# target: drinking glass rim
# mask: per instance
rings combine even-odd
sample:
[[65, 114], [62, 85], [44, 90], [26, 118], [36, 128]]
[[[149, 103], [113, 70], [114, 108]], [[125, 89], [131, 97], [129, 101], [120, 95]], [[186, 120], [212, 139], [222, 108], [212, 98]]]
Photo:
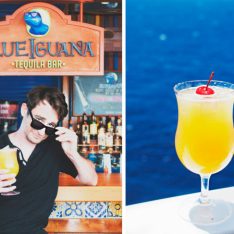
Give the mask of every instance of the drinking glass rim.
[[[173, 88], [173, 89], [175, 93], [176, 94], [180, 92], [180, 90], [177, 90], [177, 87], [183, 84], [188, 83], [201, 83], [201, 86], [203, 82], [205, 86], [206, 85], [208, 81], [206, 80], [190, 80], [188, 81], [180, 82], [174, 85]], [[217, 82], [230, 85], [231, 86], [233, 86], [233, 88], [234, 89], [234, 84], [229, 82], [218, 80], [211, 80], [209, 85], [213, 86], [210, 84]], [[195, 87], [199, 87], [197, 86], [192, 86]], [[232, 88], [229, 88], [231, 89], [232, 89]]]
[[17, 151], [19, 149], [15, 147], [10, 148], [12, 147], [7, 148], [5, 147], [1, 149], [0, 148], [0, 152], [3, 151]]

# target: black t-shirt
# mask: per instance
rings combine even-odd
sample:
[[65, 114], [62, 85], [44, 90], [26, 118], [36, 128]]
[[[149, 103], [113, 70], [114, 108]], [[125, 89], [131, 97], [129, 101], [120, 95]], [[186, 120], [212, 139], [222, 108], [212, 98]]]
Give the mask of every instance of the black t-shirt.
[[[61, 144], [53, 139], [48, 138], [36, 146], [26, 163], [19, 151], [18, 158], [19, 166], [20, 168], [19, 173], [16, 178], [16, 190], [20, 192], [20, 195], [10, 196], [0, 196], [0, 233], [13, 234], [19, 233], [34, 234], [47, 233], [42, 229], [45, 228], [48, 222], [48, 218], [52, 210], [55, 198], [58, 190], [59, 172], [64, 172], [71, 175], [75, 178], [78, 174], [73, 164], [65, 154], [61, 146]], [[14, 147], [7, 134], [0, 136], [0, 149], [8, 145]]]

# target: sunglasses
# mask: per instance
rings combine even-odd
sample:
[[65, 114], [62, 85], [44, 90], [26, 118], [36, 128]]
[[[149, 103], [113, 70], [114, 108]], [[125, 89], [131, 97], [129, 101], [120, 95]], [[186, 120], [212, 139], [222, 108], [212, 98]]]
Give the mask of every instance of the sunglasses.
[[45, 128], [45, 133], [48, 135], [52, 135], [58, 130], [52, 127], [49, 127], [45, 125], [41, 122], [35, 119], [32, 114], [31, 112], [32, 111], [28, 109], [29, 113], [32, 119], [31, 126], [31, 127], [37, 130], [41, 130], [41, 129]]

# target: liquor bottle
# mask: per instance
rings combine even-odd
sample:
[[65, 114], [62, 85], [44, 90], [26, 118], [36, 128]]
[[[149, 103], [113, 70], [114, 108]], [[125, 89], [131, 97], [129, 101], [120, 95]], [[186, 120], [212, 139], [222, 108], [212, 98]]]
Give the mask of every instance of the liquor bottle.
[[112, 173], [120, 173], [121, 171], [121, 159], [120, 154], [115, 154], [111, 155], [111, 161]]
[[122, 137], [122, 121], [120, 117], [118, 117], [117, 120], [116, 128], [115, 133], [120, 136]]
[[116, 125], [114, 139], [114, 151], [117, 152], [121, 152], [122, 150], [122, 122], [120, 117], [118, 117], [116, 123], [117, 121]]
[[103, 118], [99, 121], [98, 129], [98, 133], [100, 130], [105, 132], [106, 131], [105, 124], [105, 117], [101, 117]]
[[[102, 116], [102, 119], [101, 119], [104, 130], [106, 131], [106, 116]], [[99, 126], [99, 128], [100, 128], [100, 127]]]
[[103, 154], [104, 168], [104, 173], [106, 173], [110, 174], [112, 172], [111, 165], [111, 155], [109, 154]]
[[97, 124], [96, 117], [93, 111], [91, 115], [90, 126], [90, 145], [94, 147], [95, 149], [96, 151], [97, 149], [97, 132], [98, 134], [97, 128]]
[[81, 128], [79, 123], [77, 123], [77, 125], [76, 134], [78, 139], [77, 140], [78, 145], [80, 145], [82, 143], [82, 139]]
[[120, 136], [116, 134], [115, 133], [114, 140], [114, 151], [117, 152], [121, 152], [122, 150], [122, 141], [121, 136]]
[[106, 147], [108, 152], [111, 153], [113, 152], [113, 133], [110, 129], [106, 132], [105, 137]]
[[102, 119], [99, 123], [98, 130], [98, 145], [100, 154], [103, 150], [107, 149], [106, 148], [105, 135], [105, 126], [103, 125], [103, 121]]
[[111, 118], [111, 124], [113, 129], [113, 133], [115, 131], [116, 123], [116, 118], [117, 117], [113, 116]]
[[81, 133], [81, 127], [79, 123], [77, 123], [76, 134], [79, 138], [82, 134]]
[[82, 122], [82, 144], [87, 146], [88, 147], [87, 145], [89, 145], [90, 141], [89, 127], [88, 123], [88, 119], [86, 113], [83, 113]]
[[82, 132], [82, 143], [86, 145], [89, 145], [90, 144], [90, 140], [89, 127], [88, 125], [83, 126], [85, 127], [81, 126], [83, 127]]
[[79, 118], [77, 118], [76, 132], [76, 134], [78, 137], [79, 139], [81, 137], [82, 133], [82, 124], [79, 120]]
[[3, 132], [6, 133], [8, 132], [8, 121], [4, 121]]
[[[89, 135], [89, 131], [88, 118], [86, 114], [87, 113], [83, 113], [82, 120], [82, 137], [84, 135]], [[88, 131], [88, 134], [87, 133]]]
[[107, 125], [107, 132], [112, 132], [113, 134], [114, 130], [114, 127], [112, 121], [113, 120], [109, 117], [108, 116]]
[[88, 126], [89, 128], [88, 122], [88, 118], [86, 114], [87, 113], [83, 113], [82, 118], [82, 135], [83, 133], [84, 132], [86, 127]]
[[95, 153], [94, 148], [90, 147], [90, 152], [88, 156], [88, 159], [92, 161], [94, 164], [95, 165], [97, 161], [97, 157]]
[[75, 132], [78, 138], [77, 140], [78, 146], [78, 151], [82, 150], [82, 146], [81, 148], [82, 142], [82, 123], [80, 122], [81, 116], [80, 118], [78, 117], [77, 116], [77, 120], [76, 131]]
[[103, 154], [96, 154], [97, 159], [96, 164], [96, 172], [99, 173], [103, 173], [104, 171], [104, 165]]

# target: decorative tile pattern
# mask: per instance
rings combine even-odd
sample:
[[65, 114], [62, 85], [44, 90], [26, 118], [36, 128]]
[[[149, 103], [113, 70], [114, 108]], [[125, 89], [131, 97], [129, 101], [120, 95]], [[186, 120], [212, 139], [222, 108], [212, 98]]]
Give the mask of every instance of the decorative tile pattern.
[[122, 206], [121, 202], [56, 202], [53, 208], [51, 213], [50, 218], [60, 219], [75, 218], [73, 219], [80, 218], [121, 218], [122, 216]]
[[84, 217], [84, 203], [82, 202], [66, 202], [64, 206], [65, 210], [64, 211], [64, 216], [68, 218], [80, 218]]
[[121, 218], [122, 216], [122, 206], [121, 202], [108, 202], [107, 205], [107, 217], [110, 218], [118, 218], [116, 217]]
[[88, 218], [106, 218], [107, 216], [107, 202], [86, 202], [85, 205], [85, 217]]
[[63, 216], [63, 208], [64, 210], [63, 205], [63, 203], [55, 203], [52, 209], [52, 211], [50, 215], [50, 218], [62, 218]]

